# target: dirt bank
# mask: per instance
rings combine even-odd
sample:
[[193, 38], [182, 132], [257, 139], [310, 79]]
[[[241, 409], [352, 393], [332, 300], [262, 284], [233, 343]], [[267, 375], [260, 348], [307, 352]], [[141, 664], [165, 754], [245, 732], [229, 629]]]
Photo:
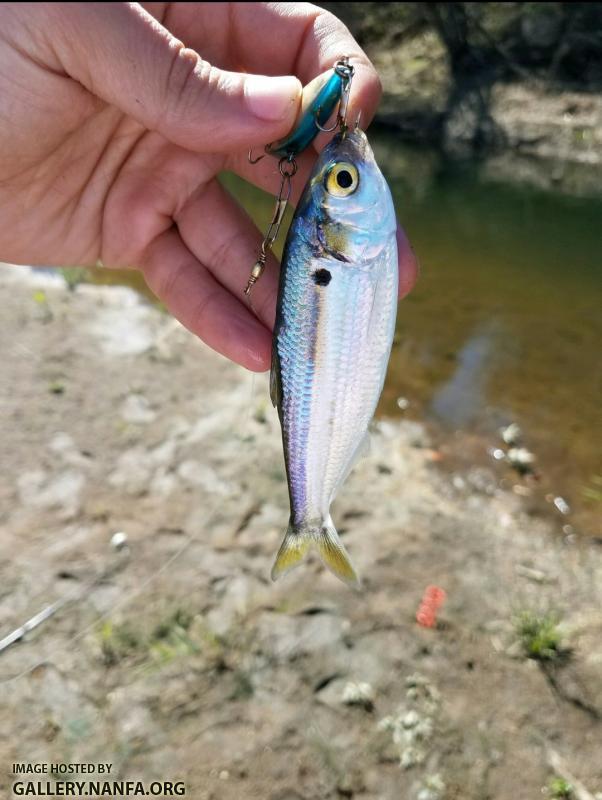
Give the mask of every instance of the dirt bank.
[[524, 182], [577, 195], [598, 194], [602, 170], [602, 108], [600, 64], [600, 12], [589, 4], [519, 3], [389, 3], [322, 3], [348, 25], [378, 69], [383, 85], [383, 96], [375, 120], [397, 131], [401, 140], [436, 146], [452, 157], [491, 162], [491, 170], [503, 180]]
[[[0, 508], [0, 638], [58, 598], [71, 599], [21, 642], [0, 653], [0, 794], [10, 797], [13, 761], [111, 761], [119, 778], [186, 781], [187, 796], [199, 799], [322, 800], [326, 798], [508, 800], [538, 796], [559, 771], [576, 776], [590, 793], [602, 792], [602, 550], [595, 544], [583, 545], [551, 536], [546, 521], [528, 516], [519, 496], [499, 488], [493, 475], [480, 470], [447, 476], [437, 464], [438, 445], [420, 424], [393, 420], [376, 425], [370, 455], [356, 467], [332, 513], [365, 583], [362, 593], [351, 592], [312, 561], [275, 586], [267, 576], [285, 525], [288, 509], [277, 418], [268, 401], [266, 377], [254, 379], [209, 351], [190, 334], [125, 288], [82, 286], [70, 293], [59, 278], [5, 266], [0, 272], [2, 362]], [[426, 585], [442, 586], [449, 596], [436, 629], [420, 628], [414, 617]], [[116, 531], [127, 534], [127, 546], [118, 551], [109, 544]], [[531, 623], [544, 642], [543, 650], [528, 629]], [[525, 658], [527, 645], [540, 660]]]

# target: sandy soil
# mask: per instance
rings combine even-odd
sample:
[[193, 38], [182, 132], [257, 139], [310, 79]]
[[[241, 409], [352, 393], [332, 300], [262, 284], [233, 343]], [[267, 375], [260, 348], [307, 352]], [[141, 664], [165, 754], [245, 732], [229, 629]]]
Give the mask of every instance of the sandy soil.
[[[322, 800], [326, 798], [508, 800], [537, 797], [559, 771], [578, 779], [582, 799], [602, 790], [602, 548], [553, 536], [545, 520], [529, 516], [520, 496], [501, 489], [495, 473], [481, 468], [450, 474], [439, 466], [439, 442], [420, 424], [398, 419], [376, 424], [371, 451], [351, 475], [332, 513], [364, 580], [362, 593], [350, 591], [312, 560], [278, 584], [270, 583], [268, 570], [286, 524], [288, 508], [277, 416], [269, 404], [266, 377], [253, 378], [209, 351], [190, 334], [125, 288], [82, 286], [70, 293], [59, 278], [7, 266], [0, 269], [1, 316], [0, 638], [52, 602], [66, 600], [53, 616], [0, 655], [0, 795], [10, 797], [13, 761], [106, 761], [125, 779], [186, 781], [187, 796], [202, 799]], [[513, 619], [521, 612], [557, 614], [563, 651], [544, 662], [525, 658]], [[448, 598], [435, 629], [421, 628], [414, 617], [426, 585], [444, 587]], [[127, 534], [127, 546], [118, 552], [109, 544], [116, 531]]]

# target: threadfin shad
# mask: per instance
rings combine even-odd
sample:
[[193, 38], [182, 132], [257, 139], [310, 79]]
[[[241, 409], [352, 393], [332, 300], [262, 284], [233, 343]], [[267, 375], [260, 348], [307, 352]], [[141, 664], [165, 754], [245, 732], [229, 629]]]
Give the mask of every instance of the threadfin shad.
[[327, 567], [346, 583], [358, 585], [358, 577], [330, 517], [330, 505], [362, 450], [383, 386], [395, 328], [398, 287], [398, 263], [395, 214], [391, 195], [364, 133], [357, 128], [353, 131], [342, 130], [322, 151], [298, 205], [286, 241], [282, 265], [272, 358], [271, 399], [277, 408], [281, 424], [291, 509], [289, 525], [271, 574], [274, 580], [296, 566], [313, 547]]

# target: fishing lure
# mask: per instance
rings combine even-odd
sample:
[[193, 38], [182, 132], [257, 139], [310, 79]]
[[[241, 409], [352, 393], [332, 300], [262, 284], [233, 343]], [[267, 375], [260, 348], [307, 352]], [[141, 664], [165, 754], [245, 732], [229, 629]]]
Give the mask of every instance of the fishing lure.
[[[272, 218], [261, 245], [260, 254], [251, 271], [244, 293], [249, 297], [253, 287], [264, 271], [267, 257], [278, 235], [291, 193], [291, 180], [297, 172], [295, 157], [309, 146], [321, 131], [330, 132], [346, 126], [346, 113], [354, 70], [346, 56], [336, 62], [331, 75], [324, 78], [308, 91], [304, 91], [303, 110], [295, 128], [285, 138], [265, 146], [265, 154], [279, 158], [279, 169], [281, 181]], [[338, 105], [339, 109], [335, 125], [329, 129], [323, 127]], [[256, 165], [265, 155], [254, 158], [249, 150], [249, 162]]]

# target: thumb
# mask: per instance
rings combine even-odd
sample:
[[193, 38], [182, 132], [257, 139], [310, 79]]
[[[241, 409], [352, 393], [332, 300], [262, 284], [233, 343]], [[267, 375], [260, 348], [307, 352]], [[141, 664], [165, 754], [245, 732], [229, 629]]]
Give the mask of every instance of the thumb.
[[285, 135], [293, 125], [297, 115], [302, 88], [299, 80], [294, 76], [270, 77], [223, 71], [205, 61], [193, 50], [187, 48], [137, 3], [75, 3], [58, 5], [62, 43], [58, 54], [65, 70], [94, 94], [117, 107], [149, 129], [157, 131], [176, 144], [195, 151], [229, 152], [267, 143]]

